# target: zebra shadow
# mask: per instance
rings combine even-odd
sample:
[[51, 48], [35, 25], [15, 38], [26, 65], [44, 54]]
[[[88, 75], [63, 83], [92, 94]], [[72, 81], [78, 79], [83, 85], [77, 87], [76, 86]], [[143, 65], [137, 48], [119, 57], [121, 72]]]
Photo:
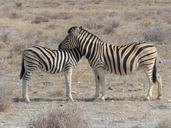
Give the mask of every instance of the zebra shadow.
[[[70, 102], [68, 99], [64, 98], [51, 98], [47, 97], [49, 98], [46, 98], [42, 97], [44, 98], [40, 97], [36, 97], [34, 98], [30, 98], [30, 101], [33, 102], [46, 102], [61, 101], [66, 101]], [[80, 102], [78, 101], [90, 102], [95, 100], [92, 98], [74, 98], [74, 101], [78, 102], [76, 101]], [[16, 102], [25, 102], [23, 98], [19, 97], [16, 97], [11, 99], [13, 100], [11, 101]]]
[[[144, 97], [109, 97], [105, 98], [105, 101], [113, 101], [111, 102], [118, 101], [144, 101]], [[68, 99], [64, 98], [51, 98], [47, 97], [49, 98], [35, 97], [37, 98], [30, 98], [30, 101], [33, 102], [47, 102], [60, 101], [58, 102], [62, 101], [60, 102], [65, 101], [70, 102]], [[103, 100], [91, 98], [74, 98], [74, 102], [100, 102]], [[12, 99], [14, 103], [15, 102], [24, 102], [24, 99], [19, 97], [14, 98]]]
[[[46, 98], [42, 97], [44, 98], [40, 97], [36, 97], [34, 98], [30, 98], [30, 101], [33, 102], [46, 102], [59, 101], [68, 101], [64, 98], [51, 98], [47, 97], [49, 98]], [[25, 100], [23, 98], [19, 97], [14, 97], [16, 98], [12, 98], [13, 102], [25, 102]]]

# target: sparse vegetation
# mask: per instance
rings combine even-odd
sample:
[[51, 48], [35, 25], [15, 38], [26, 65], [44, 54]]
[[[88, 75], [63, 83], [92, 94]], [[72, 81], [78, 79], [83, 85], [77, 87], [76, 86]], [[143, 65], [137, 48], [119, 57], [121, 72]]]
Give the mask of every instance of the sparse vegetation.
[[143, 33], [144, 39], [147, 41], [156, 41], [160, 42], [163, 41], [164, 37], [164, 34], [161, 27], [153, 27], [151, 28], [147, 28]]
[[8, 110], [11, 106], [11, 102], [9, 97], [7, 96], [1, 96], [0, 99], [0, 112], [3, 112]]
[[0, 112], [3, 112], [8, 111], [12, 104], [10, 97], [10, 95], [6, 92], [6, 88], [4, 87], [0, 87], [0, 93], [1, 91], [0, 98]]
[[43, 16], [39, 16], [35, 17], [36, 18], [32, 21], [30, 22], [33, 23], [38, 24], [44, 22], [48, 22], [49, 21], [48, 18], [47, 18]]
[[84, 119], [82, 110], [76, 106], [70, 105], [66, 107], [61, 107], [61, 108], [56, 110], [52, 109], [53, 110], [48, 110], [47, 112], [43, 113], [37, 117], [37, 119], [33, 121], [32, 127], [35, 128], [89, 128], [89, 126], [87, 122]]
[[110, 27], [115, 28], [117, 28], [120, 24], [120, 19], [117, 17], [112, 17], [108, 16], [104, 18], [104, 24], [105, 24]]
[[156, 128], [170, 128], [171, 127], [171, 123], [170, 119], [166, 119], [162, 121], [161, 121]]

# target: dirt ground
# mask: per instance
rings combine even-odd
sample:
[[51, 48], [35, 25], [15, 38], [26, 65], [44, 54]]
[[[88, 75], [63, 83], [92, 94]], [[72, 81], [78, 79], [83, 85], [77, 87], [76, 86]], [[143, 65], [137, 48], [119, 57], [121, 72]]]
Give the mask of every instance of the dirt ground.
[[[8, 111], [0, 112], [0, 128], [23, 128], [30, 127], [32, 120], [38, 116], [42, 112], [48, 110], [50, 106], [57, 107], [66, 106], [70, 104], [81, 107], [87, 121], [92, 128], [165, 128], [164, 125], [171, 128], [171, 89], [170, 85], [171, 79], [171, 7], [171, 0], [83, 0], [76, 0], [72, 1], [62, 0], [31, 0], [27, 1], [23, 0], [0, 0], [0, 95], [7, 94], [11, 97], [12, 105]], [[157, 88], [155, 84], [152, 102], [143, 100], [147, 93], [148, 85], [148, 81], [143, 71], [139, 71], [128, 76], [119, 76], [112, 74], [106, 74], [106, 102], [88, 100], [93, 97], [95, 90], [94, 74], [87, 61], [86, 58], [82, 58], [78, 65], [74, 70], [73, 75], [72, 89], [75, 102], [73, 103], [65, 101], [65, 86], [63, 73], [53, 75], [44, 73], [38, 70], [34, 73], [30, 82], [29, 91], [31, 102], [29, 104], [16, 100], [21, 98], [21, 82], [19, 78], [22, 50], [33, 45], [39, 45], [55, 49], [65, 36], [69, 28], [74, 25], [82, 26], [98, 36], [105, 42], [117, 45], [129, 43], [137, 41], [146, 41], [152, 43], [157, 47], [159, 56], [157, 62], [158, 71], [162, 77], [164, 94], [161, 100], [156, 100]]]

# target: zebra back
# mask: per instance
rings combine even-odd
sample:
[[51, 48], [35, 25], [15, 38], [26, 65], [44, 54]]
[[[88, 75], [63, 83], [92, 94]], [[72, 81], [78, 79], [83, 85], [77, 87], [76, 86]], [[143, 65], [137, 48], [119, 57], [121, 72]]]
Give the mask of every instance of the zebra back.
[[62, 50], [52, 50], [48, 48], [39, 46], [34, 46], [25, 50], [24, 49], [23, 56], [24, 64], [26, 67], [28, 72], [28, 69], [30, 72], [38, 68], [46, 72], [53, 73], [61, 72], [67, 70], [68, 68], [75, 67], [82, 56], [78, 49], [74, 49], [68, 50], [70, 49]]

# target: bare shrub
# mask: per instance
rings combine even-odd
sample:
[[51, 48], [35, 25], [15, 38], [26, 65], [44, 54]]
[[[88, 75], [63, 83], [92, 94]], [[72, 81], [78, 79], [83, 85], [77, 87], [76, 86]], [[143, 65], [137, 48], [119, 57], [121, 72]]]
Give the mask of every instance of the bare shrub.
[[44, 22], [49, 22], [48, 18], [47, 18], [43, 16], [39, 16], [35, 17], [36, 18], [32, 21], [30, 22], [33, 23], [38, 24]]
[[162, 28], [158, 27], [151, 27], [153, 28], [148, 28], [143, 32], [143, 36], [146, 41], [156, 41], [160, 42], [163, 41], [164, 37], [164, 32], [163, 34]]
[[12, 53], [13, 54], [17, 55], [16, 54], [20, 55], [23, 50], [25, 49], [26, 45], [24, 42], [19, 42], [21, 43], [16, 43], [16, 44], [12, 46], [12, 51], [11, 49]]
[[61, 108], [57, 110], [51, 109], [51, 110], [46, 112], [39, 115], [36, 120], [33, 121], [32, 126], [34, 128], [87, 128], [89, 127], [85, 120], [84, 121], [82, 110], [77, 107], [69, 105], [70, 106], [65, 107], [61, 107]]
[[104, 24], [108, 25], [110, 27], [117, 28], [120, 24], [120, 19], [117, 17], [112, 17], [108, 16], [104, 18]]
[[11, 12], [9, 15], [9, 18], [14, 19], [16, 19], [20, 17], [20, 15], [19, 14], [15, 12]]
[[4, 43], [8, 41], [8, 37], [9, 33], [4, 33], [4, 34], [0, 36], [2, 37], [0, 37]]
[[120, 19], [118, 17], [106, 16], [103, 21], [104, 26], [103, 33], [106, 34], [112, 34], [114, 32], [114, 28], [117, 28], [120, 24]]
[[102, 23], [100, 23], [98, 18], [91, 18], [79, 17], [83, 19], [82, 22], [84, 27], [88, 28], [89, 29], [99, 29], [103, 27]]
[[50, 19], [61, 19], [66, 20], [72, 18], [72, 14], [67, 12], [55, 12], [51, 13], [47, 12], [43, 12], [41, 15]]
[[169, 119], [165, 119], [165, 120], [160, 122], [156, 128], [170, 128], [171, 126], [171, 121]]
[[102, 0], [93, 0], [94, 4], [99, 4], [104, 1]]
[[11, 106], [11, 102], [9, 97], [7, 96], [1, 96], [0, 99], [0, 112], [3, 112], [8, 110]]
[[94, 21], [90, 20], [89, 22], [84, 22], [84, 26], [89, 29], [99, 29], [103, 27], [102, 25], [98, 24]]
[[21, 7], [22, 5], [22, 3], [17, 1], [15, 1], [15, 6], [17, 7]]
[[108, 26], [104, 28], [103, 33], [106, 34], [112, 34], [114, 31], [115, 30], [111, 27]]
[[1, 93], [0, 98], [0, 112], [5, 112], [6, 111], [11, 107], [12, 103], [10, 99], [9, 93], [8, 93], [4, 90], [7, 90], [3, 87], [0, 88]]

